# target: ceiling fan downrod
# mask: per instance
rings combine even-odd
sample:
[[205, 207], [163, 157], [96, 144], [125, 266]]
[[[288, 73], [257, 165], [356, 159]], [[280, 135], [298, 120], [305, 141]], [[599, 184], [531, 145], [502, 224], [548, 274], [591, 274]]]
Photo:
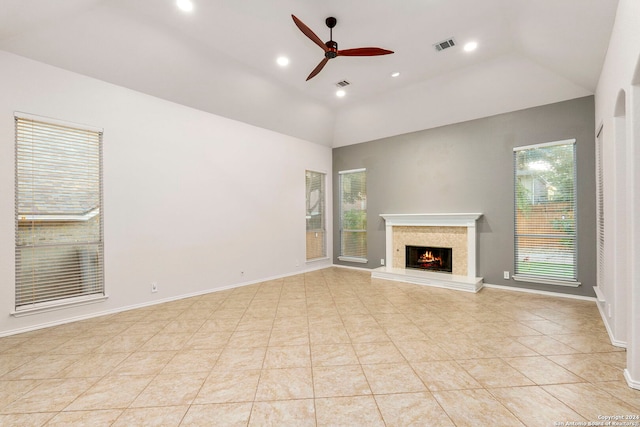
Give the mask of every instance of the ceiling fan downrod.
[[325, 21], [326, 25], [330, 30], [330, 40], [325, 43], [328, 49], [325, 53], [325, 57], [330, 59], [334, 58], [338, 56], [338, 46], [337, 42], [333, 41], [332, 36], [332, 31], [334, 27], [335, 27], [337, 23], [337, 19], [334, 17], [328, 17]]

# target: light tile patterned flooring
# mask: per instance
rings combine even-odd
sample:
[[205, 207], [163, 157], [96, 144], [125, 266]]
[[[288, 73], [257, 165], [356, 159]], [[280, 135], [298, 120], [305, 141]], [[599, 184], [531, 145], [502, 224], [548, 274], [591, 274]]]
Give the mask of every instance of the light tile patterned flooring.
[[625, 350], [611, 346], [594, 302], [489, 289], [476, 294], [371, 279], [367, 272], [334, 268], [324, 270], [4, 338], [0, 338], [0, 426], [264, 426], [379, 426], [550, 426], [557, 422], [599, 421], [598, 416], [640, 414], [640, 391], [629, 389], [623, 379]]

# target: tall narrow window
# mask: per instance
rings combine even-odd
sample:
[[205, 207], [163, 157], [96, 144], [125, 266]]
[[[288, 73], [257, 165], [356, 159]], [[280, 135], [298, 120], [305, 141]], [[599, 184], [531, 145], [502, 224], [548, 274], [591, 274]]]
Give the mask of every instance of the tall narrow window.
[[339, 172], [340, 184], [340, 243], [341, 243], [339, 260], [345, 261], [366, 263], [367, 249], [367, 218], [366, 175], [366, 169], [355, 170]]
[[311, 260], [326, 257], [326, 241], [325, 218], [325, 174], [317, 172], [306, 171], [306, 259]]
[[576, 224], [577, 220], [576, 203], [576, 179], [575, 139], [514, 148], [515, 202], [515, 272], [514, 279], [544, 283], [577, 286], [577, 245]]
[[65, 123], [19, 114], [15, 114], [16, 150], [16, 280], [15, 299], [16, 311], [89, 299], [104, 295], [101, 159], [102, 130], [77, 127]]
[[604, 141], [603, 128], [601, 128], [597, 135], [596, 142], [596, 184], [597, 206], [597, 258], [598, 262], [597, 267], [597, 284], [598, 290], [605, 288], [604, 279], [604, 265], [605, 255], [604, 251], [605, 245], [605, 237], [604, 186], [604, 157], [603, 145]]

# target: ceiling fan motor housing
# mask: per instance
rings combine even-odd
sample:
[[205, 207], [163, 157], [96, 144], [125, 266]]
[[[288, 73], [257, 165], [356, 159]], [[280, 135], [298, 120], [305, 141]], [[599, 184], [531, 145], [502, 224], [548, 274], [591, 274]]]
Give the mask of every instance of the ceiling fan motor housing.
[[337, 57], [338, 49], [338, 43], [332, 40], [328, 40], [325, 44], [329, 50], [328, 49], [325, 53], [325, 57], [331, 59]]

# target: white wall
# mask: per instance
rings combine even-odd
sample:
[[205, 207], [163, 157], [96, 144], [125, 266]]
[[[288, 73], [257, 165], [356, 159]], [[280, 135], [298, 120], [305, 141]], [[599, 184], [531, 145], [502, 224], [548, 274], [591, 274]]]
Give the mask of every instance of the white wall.
[[[604, 149], [613, 152], [614, 159], [626, 159], [625, 167], [605, 169], [604, 181], [613, 187], [614, 197], [608, 197], [605, 201], [605, 215], [610, 215], [617, 225], [605, 231], [605, 239], [613, 241], [621, 253], [616, 255], [610, 282], [604, 284], [608, 288], [605, 296], [609, 299], [600, 307], [606, 307], [601, 313], [609, 331], [624, 330], [627, 350], [627, 367], [625, 375], [629, 384], [635, 388], [640, 388], [640, 221], [638, 214], [640, 207], [640, 169], [638, 165], [640, 157], [640, 81], [634, 81], [634, 74], [640, 71], [640, 3], [636, 0], [619, 0], [617, 15], [603, 69], [596, 92], [596, 123], [604, 125], [604, 131], [614, 137], [606, 139]], [[620, 188], [626, 193], [626, 197], [620, 197]], [[624, 98], [624, 107], [617, 103]], [[613, 313], [608, 313], [609, 303]], [[624, 129], [620, 129], [620, 123], [624, 123]]]
[[[0, 51], [0, 210], [0, 335], [96, 314], [289, 274], [329, 265], [330, 260], [305, 265], [305, 169], [325, 172], [331, 177], [331, 152], [330, 148], [186, 107]], [[104, 193], [105, 275], [108, 298], [105, 302], [16, 318], [10, 315], [14, 302], [14, 110], [104, 128]], [[158, 282], [159, 292], [152, 294], [149, 287], [152, 281]], [[332, 212], [329, 194], [327, 212]]]

